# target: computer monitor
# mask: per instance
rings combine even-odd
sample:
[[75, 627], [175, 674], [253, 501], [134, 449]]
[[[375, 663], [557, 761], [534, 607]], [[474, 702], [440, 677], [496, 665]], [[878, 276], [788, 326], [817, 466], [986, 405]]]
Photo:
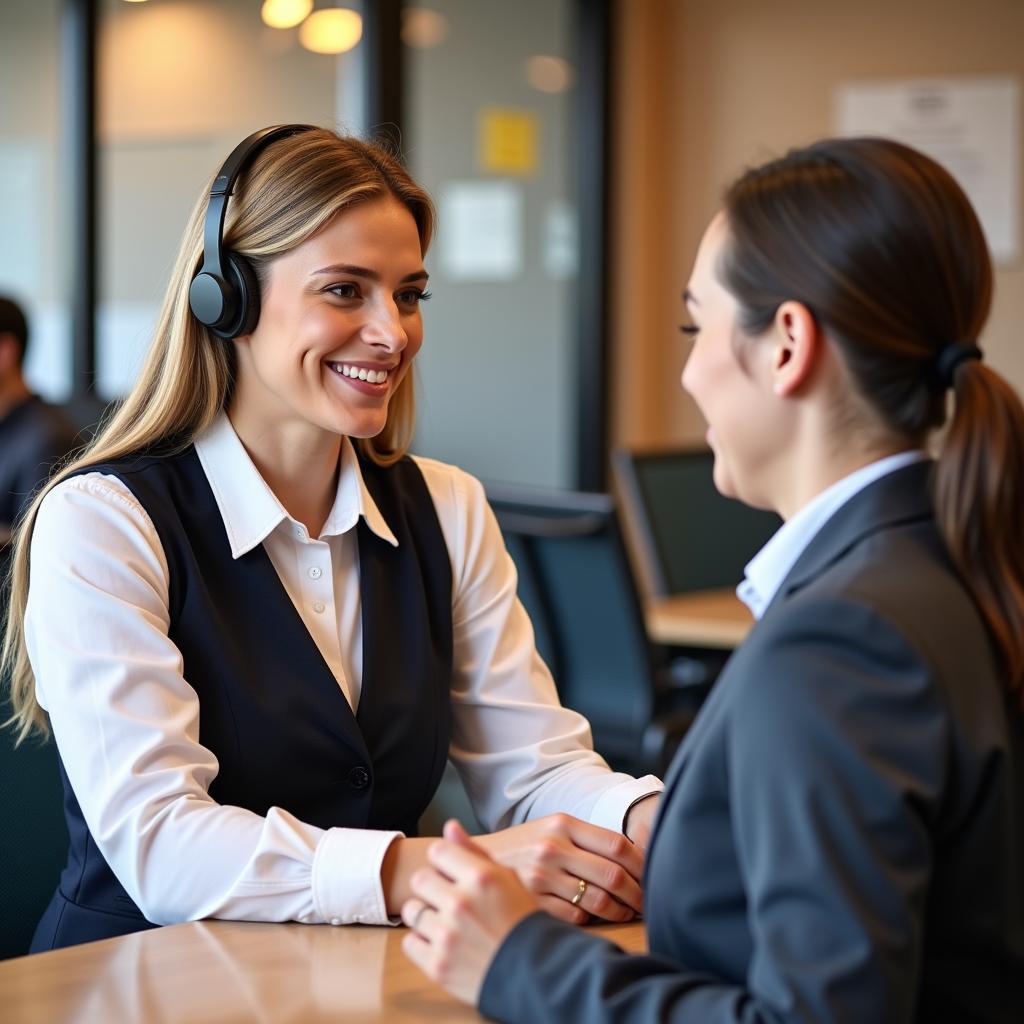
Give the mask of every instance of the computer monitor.
[[719, 494], [713, 482], [713, 452], [704, 448], [647, 452], [619, 450], [614, 453], [613, 462], [629, 524], [643, 563], [643, 572], [656, 596], [738, 585], [748, 561], [782, 524], [777, 514], [754, 509]]

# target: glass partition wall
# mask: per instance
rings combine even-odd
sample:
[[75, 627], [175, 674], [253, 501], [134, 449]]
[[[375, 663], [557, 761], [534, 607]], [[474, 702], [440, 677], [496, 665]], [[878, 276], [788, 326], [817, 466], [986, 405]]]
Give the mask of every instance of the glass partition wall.
[[[36, 340], [29, 367], [33, 382], [47, 397], [116, 399], [126, 393], [141, 364], [186, 219], [200, 184], [243, 136], [267, 124], [302, 120], [399, 142], [402, 157], [437, 200], [440, 229], [427, 261], [435, 299], [425, 309], [426, 343], [419, 360], [420, 427], [415, 450], [463, 465], [484, 479], [551, 486], [600, 486], [600, 474], [582, 472], [585, 457], [600, 466], [604, 457], [603, 326], [602, 209], [586, 200], [603, 173], [604, 151], [582, 137], [604, 121], [604, 106], [584, 58], [595, 60], [585, 23], [606, 15], [607, 0], [427, 0], [424, 6], [389, 0], [337, 4], [314, 0], [12, 0], [3, 5], [0, 71], [7, 93], [19, 99], [0, 108], [0, 198], [8, 241], [0, 256], [0, 289], [15, 293], [30, 308]], [[345, 52], [319, 52], [310, 24], [337, 16], [363, 23]], [[77, 36], [63, 30], [69, 11], [79, 16]]]
[[[103, 0], [99, 25], [98, 96], [99, 189], [101, 273], [99, 283], [97, 337], [97, 390], [103, 399], [117, 398], [131, 385], [147, 345], [184, 227], [201, 185], [244, 136], [268, 124], [299, 122], [335, 126], [357, 133], [363, 131], [360, 45], [341, 54], [310, 51], [306, 21], [285, 27], [268, 26], [254, 0]], [[299, 2], [263, 6], [303, 14], [306, 5]], [[346, 8], [358, 15], [362, 5], [352, 3]]]
[[419, 369], [420, 391], [418, 449], [459, 465], [486, 479], [560, 487], [576, 485], [578, 351], [576, 341], [579, 231], [573, 169], [574, 7], [570, 0], [520, 0], [515, 4], [461, 0], [430, 0], [430, 6], [406, 5], [403, 20], [406, 85], [404, 143], [410, 169], [436, 198], [439, 216], [438, 234], [428, 261], [433, 297], [426, 310], [426, 336]]
[[25, 371], [31, 388], [50, 400], [63, 401], [72, 391], [69, 322], [61, 244], [66, 235], [61, 224], [68, 214], [60, 198], [64, 195], [62, 173], [60, 100], [61, 0], [5, 0], [0, 15], [4, 24], [0, 36], [0, 136], [0, 223], [3, 227], [3, 243], [0, 247], [0, 294], [13, 299], [25, 309], [29, 322], [30, 338]]

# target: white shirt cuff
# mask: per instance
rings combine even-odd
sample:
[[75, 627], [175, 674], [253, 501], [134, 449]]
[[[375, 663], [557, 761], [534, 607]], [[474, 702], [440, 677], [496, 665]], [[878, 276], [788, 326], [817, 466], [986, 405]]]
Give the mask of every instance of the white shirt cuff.
[[623, 832], [625, 815], [633, 804], [647, 796], [661, 793], [665, 786], [656, 776], [648, 775], [638, 779], [629, 778], [625, 781], [605, 791], [598, 799], [589, 816], [590, 823], [616, 832]]
[[404, 837], [404, 833], [344, 828], [331, 828], [325, 832], [315, 851], [312, 868], [312, 890], [315, 907], [322, 919], [332, 925], [352, 924], [385, 925], [393, 923], [387, 913], [381, 878], [381, 868], [386, 851], [395, 839]]

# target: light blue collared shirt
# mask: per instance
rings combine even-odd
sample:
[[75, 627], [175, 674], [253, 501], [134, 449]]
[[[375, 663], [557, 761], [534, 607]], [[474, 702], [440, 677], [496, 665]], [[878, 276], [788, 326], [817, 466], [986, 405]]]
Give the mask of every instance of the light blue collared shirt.
[[812, 540], [832, 516], [855, 495], [881, 477], [927, 458], [927, 453], [920, 450], [910, 450], [886, 457], [861, 468], [838, 481], [819, 494], [782, 525], [772, 537], [745, 567], [745, 577], [736, 590], [737, 595], [749, 608], [756, 620], [762, 616], [794, 564]]

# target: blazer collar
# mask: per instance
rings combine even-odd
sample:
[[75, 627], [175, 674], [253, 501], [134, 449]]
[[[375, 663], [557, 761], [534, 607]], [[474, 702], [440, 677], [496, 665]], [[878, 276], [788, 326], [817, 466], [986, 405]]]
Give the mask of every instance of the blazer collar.
[[834, 514], [809, 543], [790, 570], [771, 603], [795, 592], [820, 575], [862, 541], [881, 530], [909, 522], [932, 518], [931, 482], [935, 462], [926, 460], [897, 470], [882, 477], [856, 494]]

